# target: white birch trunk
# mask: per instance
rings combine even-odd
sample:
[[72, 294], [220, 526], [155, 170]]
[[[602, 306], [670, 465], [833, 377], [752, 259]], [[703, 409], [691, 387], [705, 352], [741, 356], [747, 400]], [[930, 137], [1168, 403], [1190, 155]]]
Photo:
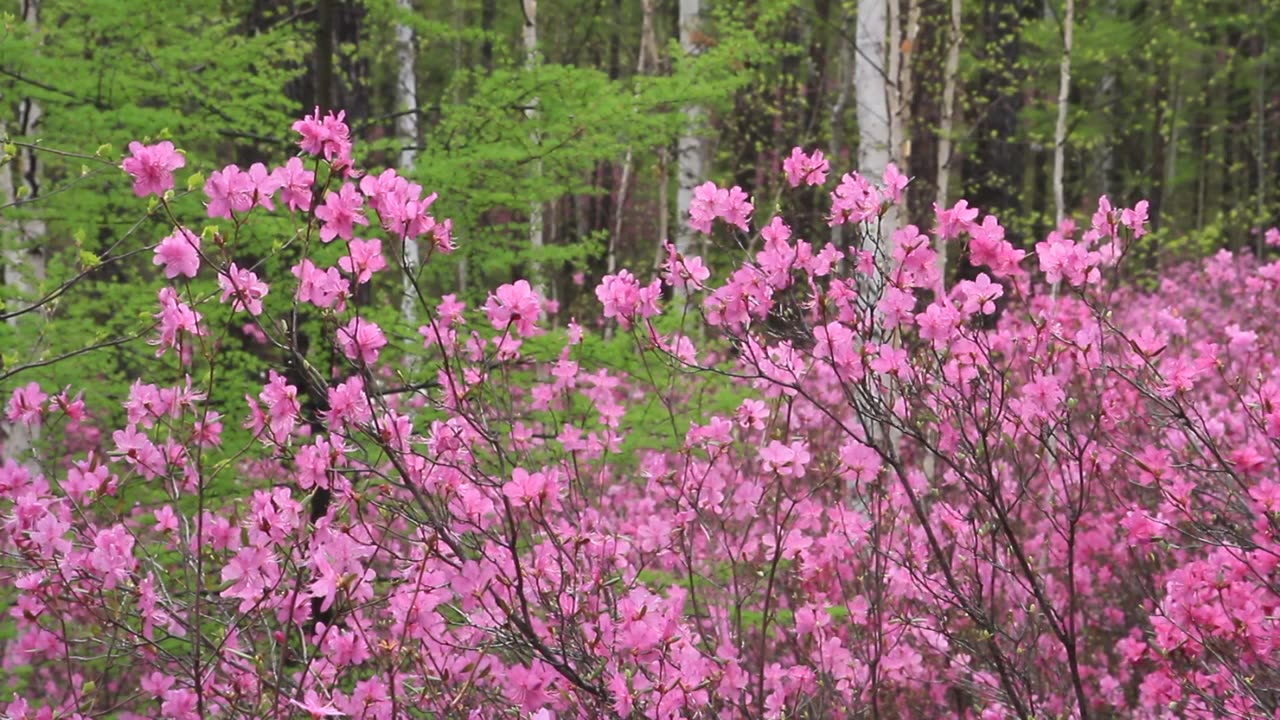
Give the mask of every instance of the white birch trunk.
[[[852, 80], [851, 76], [854, 63], [854, 46], [849, 40], [851, 16], [847, 9], [841, 9], [841, 25], [837, 40], [839, 47], [836, 72], [838, 89], [830, 111], [831, 135], [830, 149], [831, 161], [838, 175], [844, 173], [843, 169], [838, 167], [844, 143], [844, 115], [847, 108]], [[845, 227], [842, 223], [831, 227], [831, 244], [844, 249]]]
[[[941, 208], [949, 207], [949, 188], [953, 155], [952, 138], [954, 131], [955, 104], [961, 44], [961, 0], [950, 0], [950, 19], [947, 38], [947, 50], [943, 78], [944, 83], [937, 155], [937, 170], [935, 204]], [[936, 247], [938, 264], [945, 284], [947, 260], [947, 247], [945, 242], [939, 240]]]
[[[676, 235], [674, 243], [678, 251], [683, 254], [694, 253], [696, 237], [688, 222], [689, 212], [695, 187], [705, 180], [707, 151], [705, 139], [700, 136], [703, 110], [700, 106], [690, 105], [685, 108], [687, 126], [677, 145], [677, 166], [678, 178]], [[700, 26], [701, 0], [679, 0], [679, 24], [681, 49], [687, 55], [698, 53], [698, 47], [694, 40]]]
[[[537, 0], [522, 0], [525, 19], [523, 38], [526, 68], [533, 69], [538, 63]], [[537, 257], [544, 245], [544, 209], [541, 201], [535, 200], [530, 203], [528, 232], [530, 245]], [[531, 283], [540, 296], [545, 295], [545, 280], [541, 261], [536, 260], [533, 264]], [[537, 96], [530, 98], [526, 118], [536, 121], [538, 100]], [[533, 173], [536, 180], [542, 177], [542, 161], [537, 159], [534, 164]], [[540, 136], [535, 129], [530, 135], [533, 146], [537, 147], [540, 143]]]
[[[863, 0], [858, 3], [855, 41], [858, 50], [854, 70], [854, 94], [859, 132], [858, 169], [861, 174], [877, 184], [892, 157], [893, 144], [890, 98], [889, 54], [887, 50], [887, 0]], [[890, 210], [881, 220], [880, 233], [870, 233], [864, 238], [863, 249], [879, 253], [882, 238], [886, 241], [897, 227], [897, 208]]]
[[[20, 309], [33, 298], [45, 276], [46, 262], [43, 252], [43, 243], [46, 230], [44, 222], [38, 219], [14, 219], [13, 205], [21, 198], [29, 201], [40, 194], [40, 170], [36, 152], [29, 148], [20, 148], [16, 157], [0, 169], [0, 202], [9, 210], [0, 210], [0, 241], [6, 246], [1, 259], [4, 266], [3, 279], [5, 286], [19, 298], [9, 306], [10, 311]], [[34, 443], [39, 439], [39, 430], [21, 425], [10, 425], [0, 420], [0, 433], [4, 438], [2, 458], [15, 460], [34, 472], [39, 464], [33, 452]], [[31, 98], [22, 98], [17, 105], [18, 114], [14, 135], [30, 137], [35, 134], [42, 115], [41, 107]], [[25, 0], [19, 4], [23, 20], [34, 30], [39, 23], [40, 0]], [[30, 325], [40, 322], [43, 313], [36, 312], [10, 318], [8, 323], [16, 329], [20, 325]], [[8, 137], [5, 119], [0, 115], [0, 136]], [[34, 353], [34, 348], [21, 348], [28, 354]], [[7, 398], [0, 398], [0, 403], [7, 402]]]
[[[398, 161], [400, 174], [412, 173], [416, 164], [419, 141], [419, 122], [416, 69], [416, 51], [414, 33], [410, 25], [400, 22], [395, 26], [397, 67], [396, 106], [399, 113], [396, 120], [396, 133], [401, 145]], [[410, 327], [416, 325], [417, 309], [417, 299], [414, 281], [421, 261], [417, 239], [405, 239], [402, 243], [402, 258], [404, 269], [401, 304], [402, 315]], [[411, 0], [397, 0], [397, 6], [405, 14], [412, 12]]]
[[1056, 224], [1060, 224], [1065, 215], [1064, 190], [1064, 173], [1066, 132], [1071, 73], [1071, 59], [1073, 35], [1074, 9], [1074, 0], [1065, 0], [1065, 13], [1063, 21], [1063, 39], [1064, 45], [1060, 68], [1057, 114], [1054, 143], [1053, 189], [1054, 195]]
[[[888, 0], [859, 0], [857, 10], [855, 41], [857, 50], [854, 71], [854, 94], [859, 132], [858, 171], [870, 181], [879, 183], [886, 167], [892, 159], [894, 145], [891, 97], [893, 78], [890, 66], [891, 58], [888, 48]], [[881, 218], [879, 227], [863, 235], [862, 250], [872, 252], [882, 272], [873, 274], [869, 282], [860, 289], [864, 302], [872, 306], [881, 295], [889, 257], [888, 242], [897, 225], [898, 213], [896, 207], [891, 209]], [[889, 426], [872, 423], [870, 441], [886, 452], [895, 456], [901, 433]], [[873, 403], [878, 409], [889, 402], [877, 389]], [[873, 333], [873, 339], [878, 339], [878, 333]]]

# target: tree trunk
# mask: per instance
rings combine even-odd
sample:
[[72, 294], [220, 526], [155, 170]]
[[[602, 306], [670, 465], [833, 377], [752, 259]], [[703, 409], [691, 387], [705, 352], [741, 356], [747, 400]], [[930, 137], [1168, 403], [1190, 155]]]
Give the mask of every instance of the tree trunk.
[[1065, 216], [1064, 197], [1064, 172], [1067, 120], [1071, 75], [1071, 60], [1074, 14], [1074, 0], [1065, 0], [1065, 11], [1063, 21], [1063, 53], [1061, 58], [1056, 122], [1054, 140], [1054, 153], [1053, 184], [1055, 211], [1055, 224], [1060, 224]]
[[[683, 254], [693, 254], [696, 237], [688, 222], [688, 215], [696, 186], [706, 178], [707, 143], [700, 135], [704, 109], [696, 105], [690, 105], [685, 108], [687, 127], [677, 143], [677, 164], [678, 180], [676, 234], [675, 243], [677, 251]], [[699, 33], [701, 5], [700, 0], [679, 0], [679, 32], [682, 51], [688, 55], [696, 54], [699, 48], [695, 40]]]
[[[982, 36], [975, 45], [985, 51], [980, 60], [982, 68], [974, 84], [972, 134], [975, 143], [972, 152], [966, 159], [964, 170], [967, 196], [971, 204], [986, 213], [1012, 217], [1020, 210], [1019, 193], [1023, 185], [1025, 147], [1017, 140], [1018, 116], [1024, 101], [1020, 86], [1021, 70], [1017, 69], [1021, 51], [1020, 35], [1025, 22], [1039, 15], [1042, 5], [1025, 0], [985, 0], [980, 23]], [[1010, 231], [1009, 240], [1017, 245], [1024, 243], [1020, 236]], [[961, 276], [966, 277], [974, 271], [967, 264], [959, 268]]]
[[[398, 161], [400, 174], [412, 173], [416, 162], [419, 143], [419, 119], [417, 93], [416, 52], [414, 33], [410, 26], [399, 21], [395, 28], [397, 69], [396, 98], [396, 133], [401, 145]], [[402, 316], [411, 328], [416, 325], [417, 301], [414, 279], [420, 266], [420, 254], [416, 239], [404, 239], [402, 243], [402, 259], [404, 270], [401, 304]], [[413, 11], [409, 0], [397, 0], [398, 9], [406, 14]]]
[[[891, 160], [894, 141], [892, 134], [893, 124], [889, 105], [890, 79], [887, 73], [889, 56], [886, 40], [888, 16], [886, 0], [864, 0], [858, 3], [856, 36], [857, 56], [854, 71], [854, 94], [859, 131], [858, 172], [877, 183]], [[881, 221], [881, 237], [888, 238], [896, 227], [897, 210], [893, 208]], [[863, 249], [873, 251], [877, 249], [877, 238], [869, 233]]]
[[[947, 52], [943, 77], [942, 115], [940, 123], [937, 156], [936, 205], [941, 208], [949, 206], [949, 189], [952, 166], [952, 138], [954, 127], [956, 90], [962, 37], [961, 24], [961, 0], [950, 0], [950, 20], [947, 33]], [[947, 249], [945, 242], [939, 241], [937, 247], [938, 264], [942, 272], [944, 286], [946, 281]]]
[[[0, 202], [6, 210], [0, 211], [0, 240], [14, 243], [3, 252], [3, 280], [6, 287], [18, 297], [17, 310], [31, 300], [45, 276], [46, 260], [43, 251], [46, 227], [43, 221], [36, 218], [24, 218], [13, 209], [20, 197], [28, 203], [40, 195], [42, 178], [38, 156], [33, 148], [19, 148], [17, 156], [0, 168]], [[11, 425], [0, 420], [0, 432], [3, 436], [3, 451], [0, 457], [18, 462], [34, 472], [38, 465], [38, 459], [34, 454], [34, 444], [39, 438], [39, 427], [29, 428], [21, 424]], [[17, 104], [17, 123], [11, 135], [29, 138], [36, 136], [42, 113], [40, 105], [30, 98], [21, 98]], [[39, 24], [40, 0], [25, 0], [19, 4], [22, 18], [34, 31]], [[43, 314], [36, 312], [10, 318], [9, 323], [14, 329], [39, 323]], [[0, 137], [10, 137], [4, 116], [0, 116]], [[34, 348], [24, 348], [24, 352], [32, 353]]]
[[[545, 280], [540, 260], [541, 252], [544, 245], [543, 206], [541, 200], [530, 201], [528, 235], [530, 245], [534, 255], [532, 266], [532, 284], [540, 296], [545, 293]], [[523, 42], [526, 68], [531, 70], [538, 65], [538, 56], [537, 0], [522, 0], [524, 16]], [[526, 117], [531, 121], [536, 121], [538, 98], [534, 97], [529, 99]], [[534, 163], [532, 171], [536, 182], [542, 175], [542, 162], [539, 160]], [[540, 143], [539, 134], [535, 128], [530, 134], [531, 143], [536, 148]]]
[[[854, 46], [849, 42], [851, 15], [847, 9], [842, 9], [840, 30], [837, 36], [838, 48], [836, 75], [837, 91], [830, 109], [830, 161], [837, 176], [843, 174], [845, 165], [842, 155], [844, 148], [844, 117], [849, 98], [849, 89], [852, 84], [851, 74], [854, 63]], [[845, 238], [844, 225], [839, 224], [831, 227], [831, 243], [840, 249], [845, 247]]]

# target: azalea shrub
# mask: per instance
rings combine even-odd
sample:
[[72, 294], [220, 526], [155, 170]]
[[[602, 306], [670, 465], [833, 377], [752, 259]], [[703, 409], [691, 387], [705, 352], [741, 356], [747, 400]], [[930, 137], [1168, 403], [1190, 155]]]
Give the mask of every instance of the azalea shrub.
[[[1225, 254], [1167, 273], [1153, 293], [1125, 284], [1126, 251], [1145, 233], [1145, 202], [1119, 209], [1103, 198], [1087, 224], [1067, 220], [1034, 248], [1015, 248], [996, 219], [963, 202], [937, 210], [933, 228], [887, 226], [909, 180], [891, 166], [879, 179], [848, 172], [831, 184], [829, 221], [845, 245], [795, 237], [784, 216], [764, 217], [741, 188], [699, 187], [686, 221], [740, 249], [733, 268], [667, 249], [656, 278], [621, 270], [598, 284], [599, 322], [558, 327], [535, 278], [502, 285], [480, 307], [426, 294], [402, 259], [410, 242], [436, 263], [456, 247], [450, 224], [429, 214], [434, 196], [390, 170], [377, 174], [355, 167], [344, 116], [317, 112], [296, 123], [301, 153], [277, 168], [226, 166], [203, 183], [207, 219], [177, 212], [174, 174], [185, 162], [172, 143], [134, 144], [121, 167], [172, 228], [149, 249], [158, 273], [152, 343], [158, 371], [130, 387], [119, 426], [100, 426], [120, 408], [96, 408], [77, 392], [11, 377], [5, 419], [47, 441], [0, 467], [4, 686], [0, 709], [9, 718], [835, 718], [1279, 717], [1280, 492], [1275, 459], [1280, 433], [1279, 263]], [[284, 359], [242, 401], [214, 404], [232, 332], [250, 335]], [[285, 216], [297, 231], [275, 250], [292, 272], [268, 276], [266, 260], [238, 255], [238, 236], [263, 218]], [[417, 299], [412, 326], [375, 320], [364, 287], [390, 275]], [[797, 147], [782, 167], [792, 187], [828, 186], [829, 160]], [[605, 327], [632, 344], [638, 362], [624, 373], [584, 349]], [[635, 408], [656, 407], [661, 432], [636, 438]], [[944, 245], [968, 268], [957, 281], [937, 259]], [[252, 439], [232, 445], [223, 431], [243, 424]]]

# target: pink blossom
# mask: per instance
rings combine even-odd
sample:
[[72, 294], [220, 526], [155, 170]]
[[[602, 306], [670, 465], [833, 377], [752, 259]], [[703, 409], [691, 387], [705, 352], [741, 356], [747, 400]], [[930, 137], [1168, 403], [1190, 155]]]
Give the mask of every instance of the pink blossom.
[[159, 321], [160, 337], [151, 343], [159, 346], [155, 356], [162, 357], [168, 349], [187, 350], [183, 345], [183, 339], [188, 336], [194, 337], [206, 335], [205, 330], [201, 325], [202, 315], [181, 300], [176, 290], [171, 287], [166, 287], [159, 290], [158, 299], [162, 310], [153, 316]]
[[166, 278], [172, 279], [180, 275], [192, 278], [196, 277], [200, 264], [199, 254], [201, 243], [200, 238], [185, 227], [180, 227], [160, 242], [155, 249], [153, 264], [158, 266], [163, 265]]
[[302, 135], [299, 145], [303, 151], [321, 157], [337, 166], [350, 166], [352, 145], [349, 135], [349, 130], [344, 121], [345, 112], [340, 111], [335, 115], [331, 110], [324, 118], [320, 118], [320, 110], [318, 106], [313, 113], [294, 123], [291, 128]]
[[352, 183], [344, 183], [338, 192], [331, 192], [326, 195], [324, 204], [316, 209], [315, 215], [322, 223], [319, 237], [321, 241], [327, 243], [338, 236], [351, 241], [353, 233], [353, 224], [368, 225], [369, 221], [362, 212], [364, 200]]
[[963, 281], [957, 286], [957, 290], [963, 297], [963, 311], [967, 314], [978, 312], [987, 315], [994, 313], [996, 309], [995, 300], [1003, 296], [1004, 290], [1000, 284], [991, 282], [990, 277], [984, 273], [980, 273], [975, 281]]
[[344, 327], [339, 329], [337, 333], [337, 341], [340, 349], [348, 359], [371, 365], [377, 361], [381, 349], [387, 345], [387, 339], [378, 325], [366, 319], [360, 318], [352, 318]]
[[312, 189], [315, 179], [314, 173], [305, 169], [301, 159], [297, 157], [291, 157], [286, 164], [275, 169], [272, 173], [280, 193], [280, 198], [291, 211], [306, 211], [310, 209], [312, 198]]
[[884, 186], [884, 192], [889, 201], [896, 204], [901, 202], [903, 198], [903, 193], [910, 180], [909, 178], [902, 174], [894, 163], [888, 163], [883, 173], [882, 179]]
[[233, 261], [227, 270], [218, 274], [218, 283], [222, 291], [220, 302], [225, 303], [233, 298], [232, 311], [247, 310], [252, 316], [259, 316], [263, 311], [262, 300], [269, 292], [268, 286], [259, 280], [257, 274], [247, 269], [241, 269]]
[[503, 332], [512, 327], [520, 337], [532, 337], [537, 331], [535, 324], [539, 317], [541, 310], [539, 301], [528, 281], [522, 279], [510, 284], [505, 284], [489, 295], [484, 307], [485, 312], [492, 326]]
[[349, 281], [343, 277], [338, 268], [319, 269], [308, 259], [303, 259], [301, 263], [292, 267], [290, 272], [299, 280], [295, 298], [300, 302], [306, 302], [322, 308], [332, 308], [338, 312], [343, 312], [351, 293]]
[[806, 185], [819, 185], [824, 184], [830, 167], [821, 150], [815, 150], [812, 155], [806, 155], [800, 147], [794, 147], [790, 155], [783, 163], [783, 169], [792, 188], [798, 187], [802, 183]]
[[[673, 244], [668, 241], [663, 241], [663, 248], [666, 254], [666, 259], [663, 264], [662, 279], [669, 285], [685, 292], [690, 292], [702, 289], [710, 274], [701, 257], [697, 256], [686, 256], [679, 253]], [[575, 278], [575, 284], [582, 284], [579, 280], [580, 272]]]
[[641, 286], [638, 280], [627, 271], [623, 270], [616, 275], [605, 276], [595, 292], [596, 296], [604, 306], [603, 317], [617, 319], [622, 328], [628, 328], [636, 319], [649, 318], [659, 313], [657, 302], [661, 294], [661, 286], [659, 281], [655, 279], [647, 286]]
[[176, 150], [172, 142], [164, 141], [147, 147], [136, 141], [129, 144], [130, 157], [126, 157], [122, 163], [123, 170], [134, 177], [134, 192], [139, 198], [152, 194], [160, 196], [174, 187], [173, 171], [185, 166], [185, 157]]
[[368, 282], [371, 278], [373, 273], [385, 268], [386, 263], [382, 253], [381, 241], [376, 239], [365, 241], [353, 238], [348, 244], [350, 254], [339, 259], [339, 268], [354, 276], [357, 285]]
[[9, 422], [18, 423], [29, 426], [38, 426], [43, 412], [43, 406], [48, 397], [41, 389], [39, 383], [31, 382], [26, 385], [15, 389], [12, 393], [6, 407], [6, 418]]
[[959, 237], [961, 233], [973, 233], [974, 223], [980, 211], [976, 208], [970, 208], [966, 200], [960, 199], [951, 209], [943, 209], [934, 204], [934, 210], [938, 223], [935, 231], [940, 239], [947, 240]]
[[208, 199], [207, 208], [208, 217], [231, 219], [234, 213], [246, 213], [255, 205], [255, 186], [254, 179], [235, 165], [227, 165], [220, 171], [213, 172], [206, 181], [204, 191]]
[[530, 473], [522, 468], [515, 468], [510, 481], [503, 486], [503, 493], [515, 507], [522, 507], [528, 505], [539, 505], [553, 494], [555, 485], [553, 481], [545, 474], [541, 472]]
[[693, 200], [690, 205], [690, 227], [704, 233], [710, 233], [713, 219], [719, 218], [745, 232], [748, 228], [747, 223], [753, 208], [746, 193], [737, 185], [729, 189], [722, 189], [709, 181], [695, 188]]
[[252, 187], [255, 205], [263, 207], [269, 211], [274, 211], [272, 197], [283, 186], [280, 178], [274, 174], [269, 172], [263, 163], [252, 163], [247, 174]]
[[844, 224], [854, 224], [869, 221], [879, 216], [883, 199], [880, 191], [861, 175], [855, 172], [843, 175], [840, 182], [832, 195], [832, 209], [829, 224], [833, 226]]

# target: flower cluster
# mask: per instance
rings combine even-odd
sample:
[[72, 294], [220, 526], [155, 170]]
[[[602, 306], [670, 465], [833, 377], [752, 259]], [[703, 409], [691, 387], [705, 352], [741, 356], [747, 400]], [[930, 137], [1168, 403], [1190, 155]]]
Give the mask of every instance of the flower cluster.
[[[8, 608], [0, 664], [13, 678], [0, 713], [13, 718], [87, 717], [106, 709], [122, 718], [515, 717], [792, 718], [1275, 717], [1280, 686], [1280, 597], [1275, 580], [1280, 561], [1280, 337], [1266, 320], [1280, 309], [1280, 264], [1226, 254], [1170, 271], [1151, 293], [1117, 284], [1115, 270], [1145, 226], [1145, 204], [1116, 209], [1105, 197], [1085, 228], [1066, 221], [1028, 254], [1009, 240], [999, 220], [964, 202], [935, 210], [932, 222], [875, 232], [908, 181], [892, 167], [878, 183], [846, 173], [831, 197], [831, 223], [860, 223], [876, 252], [801, 239], [781, 215], [760, 226], [750, 256], [721, 276], [668, 245], [659, 278], [610, 272], [595, 289], [602, 321], [554, 329], [546, 303], [527, 279], [501, 285], [473, 310], [451, 293], [422, 309], [421, 347], [411, 364], [394, 365], [399, 327], [374, 322], [354, 292], [389, 270], [382, 245], [426, 238], [440, 251], [453, 247], [449, 225], [425, 214], [435, 197], [391, 172], [359, 175], [341, 113], [295, 124], [329, 191], [295, 159], [274, 170], [223, 168], [209, 191], [209, 214], [245, 222], [282, 204], [340, 260], [324, 268], [309, 254], [292, 265], [292, 288], [268, 296], [267, 261], [241, 267], [227, 238], [176, 227], [153, 250], [163, 274], [155, 344], [182, 357], [181, 375], [135, 381], [120, 407], [89, 413], [83, 400], [27, 382], [8, 391], [4, 418], [13, 426], [74, 434], [105, 417], [101, 443], [40, 462], [0, 464], [0, 578]], [[290, 354], [229, 407], [221, 372], [185, 372], [198, 356], [212, 368], [231, 327]], [[689, 220], [705, 232], [718, 217], [746, 232], [753, 209], [743, 192], [700, 187]], [[632, 328], [636, 373], [603, 365], [583, 334], [611, 322]], [[306, 343], [270, 311], [276, 301], [320, 315], [324, 336]], [[976, 272], [947, 289], [936, 249], [961, 243]], [[168, 189], [150, 156], [136, 148], [127, 169], [147, 191]], [[826, 160], [794, 150], [787, 174], [820, 185]], [[685, 326], [661, 323], [663, 284], [685, 296]], [[223, 417], [244, 417], [252, 443], [223, 448]], [[781, 310], [803, 334], [769, 333]], [[202, 271], [215, 275], [221, 294], [194, 289]], [[354, 238], [356, 224], [387, 236]]]

